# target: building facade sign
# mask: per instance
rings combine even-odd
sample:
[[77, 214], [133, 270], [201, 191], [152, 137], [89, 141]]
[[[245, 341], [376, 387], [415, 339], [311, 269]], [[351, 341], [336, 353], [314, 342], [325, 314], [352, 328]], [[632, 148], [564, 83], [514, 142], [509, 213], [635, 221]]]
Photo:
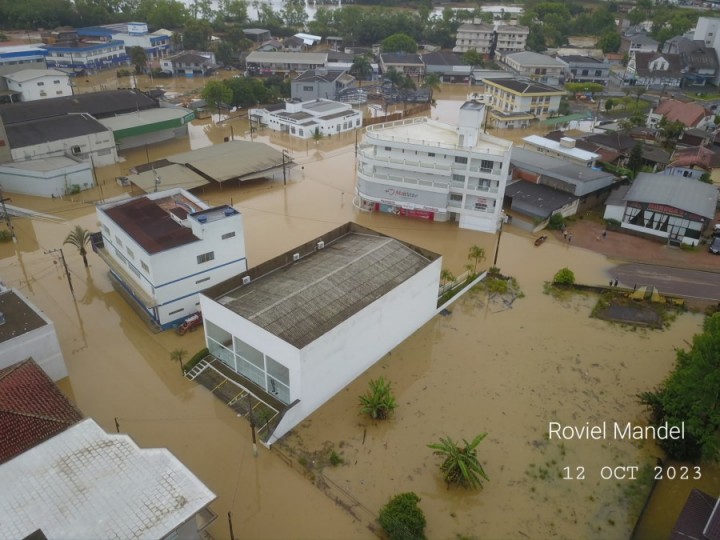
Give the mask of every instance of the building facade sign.
[[404, 206], [410, 205], [414, 208], [422, 208], [434, 211], [445, 211], [448, 205], [449, 191], [449, 185], [446, 192], [427, 191], [402, 187], [390, 186], [367, 180], [359, 176], [357, 181], [359, 190], [364, 197], [374, 199], [375, 202], [380, 202], [391, 205]]

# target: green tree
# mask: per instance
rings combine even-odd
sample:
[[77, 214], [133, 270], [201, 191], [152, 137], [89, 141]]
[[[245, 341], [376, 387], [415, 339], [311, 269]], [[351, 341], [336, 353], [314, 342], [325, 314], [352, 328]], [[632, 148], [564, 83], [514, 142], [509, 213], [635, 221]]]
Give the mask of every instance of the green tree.
[[181, 373], [184, 375], [185, 374], [183, 366], [183, 362], [188, 353], [185, 349], [180, 348], [173, 350], [170, 354], [170, 360], [179, 363], [181, 369]]
[[658, 124], [659, 134], [665, 148], [670, 149], [674, 148], [679, 138], [683, 133], [685, 129], [685, 125], [681, 122], [676, 120], [674, 121], [668, 121], [664, 116]]
[[704, 172], [699, 179], [699, 181], [705, 183], [709, 184], [713, 184], [714, 183], [709, 172]]
[[484, 248], [480, 247], [476, 245], [474, 245], [469, 248], [467, 258], [469, 262], [473, 264], [472, 271], [473, 275], [477, 274], [477, 266], [480, 262], [484, 261], [486, 257]]
[[553, 278], [553, 285], [560, 285], [569, 286], [574, 285], [575, 281], [575, 277], [573, 272], [569, 268], [565, 267], [556, 272]]
[[403, 33], [396, 33], [382, 40], [381, 45], [383, 52], [394, 52], [415, 53], [417, 50], [417, 42], [411, 37]]
[[435, 73], [431, 73], [425, 75], [422, 86], [425, 88], [429, 88], [433, 93], [437, 91], [438, 92], [442, 92], [442, 86], [440, 77]]
[[186, 5], [180, 1], [176, 0], [140, 0], [135, 13], [135, 19], [146, 21], [152, 28], [181, 28], [186, 22], [190, 15]]
[[532, 51], [539, 52], [545, 51], [547, 49], [545, 33], [542, 25], [537, 23], [529, 25], [529, 32], [526, 43], [527, 48]]
[[203, 20], [189, 20], [183, 29], [182, 34], [183, 41], [182, 42], [185, 50], [198, 50], [205, 51], [208, 49], [212, 33], [212, 28], [209, 23]]
[[442, 286], [446, 285], [448, 283], [454, 282], [456, 278], [452, 272], [447, 269], [442, 269], [441, 271], [440, 278]]
[[398, 405], [392, 393], [391, 383], [387, 381], [382, 376], [377, 379], [369, 381], [369, 390], [365, 395], [359, 396], [361, 414], [367, 414], [374, 419], [380, 420], [387, 419]]
[[78, 225], [66, 236], [63, 245], [69, 244], [77, 248], [83, 260], [84, 265], [87, 269], [89, 267], [87, 259], [87, 252], [86, 248], [90, 242], [90, 233], [85, 229]]
[[248, 21], [248, 12], [247, 14], [248, 3], [244, 0], [219, 0], [218, 5], [219, 9], [219, 13], [223, 21], [236, 23], [238, 24], [242, 24]]
[[612, 98], [608, 98], [605, 102], [605, 110], [609, 112], [616, 104], [616, 103]]
[[363, 55], [359, 55], [354, 57], [353, 62], [350, 69], [350, 73], [356, 77], [360, 87], [362, 84], [361, 80], [367, 80], [368, 77], [372, 75], [372, 66], [370, 61], [367, 56]]
[[146, 52], [144, 48], [139, 46], [134, 46], [129, 49], [129, 53], [130, 61], [135, 67], [135, 72], [139, 74], [143, 73], [147, 65], [147, 56]]
[[599, 92], [603, 91], [605, 87], [601, 84], [597, 83], [585, 82], [571, 82], [565, 84], [565, 89], [572, 93], [573, 97], [579, 93], [588, 93], [592, 95]]
[[283, 0], [283, 9], [281, 12], [281, 16], [287, 26], [292, 27], [304, 27], [308, 19], [308, 15], [305, 9], [305, 4], [303, 0]]
[[482, 487], [482, 480], [490, 480], [477, 458], [477, 447], [488, 433], [482, 433], [469, 442], [463, 438], [464, 446], [460, 446], [448, 437], [441, 438], [439, 443], [428, 444], [428, 447], [434, 450], [434, 454], [444, 458], [443, 462], [440, 467], [448, 487], [453, 484], [472, 489]]
[[705, 319], [702, 333], [695, 335], [690, 350], [678, 349], [676, 353], [676, 366], [674, 370], [656, 391], [642, 393], [638, 396], [641, 402], [649, 408], [651, 425], [658, 426], [680, 427], [684, 424], [684, 439], [658, 438], [657, 442], [670, 458], [682, 461], [696, 461], [702, 458], [715, 461], [720, 457], [718, 433], [720, 429], [720, 313], [715, 313]]
[[424, 540], [425, 536], [424, 532], [426, 525], [426, 520], [423, 511], [417, 506], [421, 500], [414, 492], [407, 492], [395, 496], [381, 509], [378, 517], [378, 521], [383, 530], [387, 533], [389, 540]]
[[233, 91], [221, 81], [212, 80], [208, 82], [201, 92], [202, 98], [210, 105], [216, 108], [219, 117], [221, 107], [229, 105], [233, 99]]
[[228, 42], [224, 41], [218, 41], [213, 47], [216, 59], [219, 63], [225, 66], [230, 66], [234, 63], [235, 57], [235, 52], [233, 47]]
[[642, 143], [637, 141], [630, 153], [626, 166], [633, 174], [634, 178], [640, 170], [643, 164], [643, 156]]
[[483, 67], [484, 61], [482, 54], [478, 53], [476, 49], [471, 49], [463, 53], [462, 60], [465, 64], [474, 67]]
[[602, 35], [597, 42], [596, 46], [600, 48], [605, 53], [613, 52], [617, 52], [621, 45], [621, 38], [620, 34], [616, 31], [612, 30]]

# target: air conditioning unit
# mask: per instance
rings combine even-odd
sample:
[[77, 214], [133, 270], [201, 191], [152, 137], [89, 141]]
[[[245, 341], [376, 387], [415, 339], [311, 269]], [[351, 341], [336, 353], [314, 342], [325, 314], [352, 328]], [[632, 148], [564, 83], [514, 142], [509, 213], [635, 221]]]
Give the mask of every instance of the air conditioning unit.
[[298, 261], [300, 258], [300, 254], [298, 253], [294, 253], [293, 256], [293, 261]]
[[81, 147], [77, 145], [76, 145], [71, 148], [72, 155], [76, 155], [81, 153]]
[[250, 283], [251, 282], [251, 278], [250, 276], [246, 276], [242, 278], [242, 281], [243, 285], [246, 285]]
[[317, 249], [320, 250], [324, 248], [325, 246], [325, 245], [324, 241], [318, 241], [317, 244]]

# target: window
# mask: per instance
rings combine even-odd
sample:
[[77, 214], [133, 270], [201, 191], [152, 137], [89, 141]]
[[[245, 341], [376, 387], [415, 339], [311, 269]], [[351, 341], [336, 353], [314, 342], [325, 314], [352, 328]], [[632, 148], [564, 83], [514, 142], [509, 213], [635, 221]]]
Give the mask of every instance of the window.
[[197, 256], [197, 263], [200, 264], [210, 261], [214, 260], [214, 252], [209, 252]]
[[37, 86], [41, 87], [44, 86], [44, 82], [39, 82], [38, 81]]
[[391, 147], [386, 147], [388, 146], [384, 147], [384, 150], [387, 151], [391, 151]]
[[305, 91], [312, 92], [314, 89], [314, 87], [312, 86], [303, 86], [303, 91]]
[[452, 181], [464, 184], [465, 180], [465, 176], [457, 174], [453, 174], [452, 177]]
[[147, 264], [143, 261], [141, 261], [141, 266], [144, 271], [149, 273], [149, 268]]
[[133, 251], [129, 248], [126, 248], [127, 253], [130, 258], [133, 259], [134, 259], [134, 255]]
[[583, 71], [582, 69], [581, 75], [583, 76], [587, 76], [589, 72], [589, 70], [588, 69], [584, 69]]
[[494, 162], [489, 160], [482, 160], [481, 163], [481, 170], [484, 172], [491, 172], [494, 167]]
[[468, 161], [467, 157], [459, 156], [455, 156], [455, 163], [463, 164], [467, 164]]
[[600, 70], [595, 70], [595, 76], [597, 77], [601, 77], [602, 75], [602, 71]]
[[180, 308], [182, 309], [175, 310], [171, 312], [168, 313], [168, 315], [172, 315], [180, 313], [185, 310], [183, 309], [185, 308]]
[[435, 157], [436, 154], [432, 152], [428, 152], [428, 157]]
[[116, 243], [119, 247], [123, 247], [123, 244], [121, 240], [116, 236], [115, 239]]
[[53, 84], [60, 84], [60, 80], [55, 80], [54, 79]]
[[208, 281], [212, 278], [208, 277], [205, 277], [205, 278], [198, 280], [194, 283], [199, 284]]
[[450, 196], [450, 200], [456, 202], [461, 202], [462, 200], [462, 195], [460, 194], [451, 193]]
[[236, 236], [236, 232], [234, 231], [232, 232], [226, 233], [221, 236], [221, 237], [223, 240], [231, 238]]
[[56, 90], [56, 95], [63, 95], [63, 91], [62, 90], [58, 90], [57, 92]]

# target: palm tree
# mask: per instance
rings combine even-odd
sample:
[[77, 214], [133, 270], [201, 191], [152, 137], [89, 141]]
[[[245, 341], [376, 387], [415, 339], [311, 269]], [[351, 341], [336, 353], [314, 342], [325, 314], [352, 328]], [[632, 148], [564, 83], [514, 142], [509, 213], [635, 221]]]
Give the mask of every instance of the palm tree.
[[456, 278], [455, 277], [452, 273], [452, 272], [446, 269], [442, 269], [441, 272], [440, 276], [441, 282], [443, 286], [447, 284], [447, 283], [454, 282]]
[[90, 233], [85, 229], [78, 225], [66, 236], [63, 245], [70, 244], [76, 247], [83, 260], [85, 268], [88, 268], [87, 253], [86, 247], [90, 242]]
[[463, 439], [464, 447], [460, 447], [448, 437], [441, 438], [439, 443], [429, 444], [428, 447], [434, 450], [434, 454], [444, 457], [444, 461], [440, 467], [447, 485], [454, 484], [470, 489], [482, 487], [482, 479], [490, 481], [482, 466], [477, 459], [477, 446], [488, 434], [483, 432], [470, 442]]
[[362, 80], [366, 78], [372, 74], [372, 66], [367, 56], [363, 55], [359, 55], [354, 57], [352, 65], [350, 69], [350, 73], [354, 75], [358, 80], [359, 86], [361, 88]]
[[360, 414], [368, 414], [374, 419], [387, 419], [397, 406], [396, 400], [392, 394], [391, 387], [391, 383], [386, 380], [382, 376], [375, 380], [370, 380], [369, 385], [369, 389], [366, 394], [359, 397], [361, 407]]
[[472, 271], [473, 275], [477, 273], [477, 266], [481, 261], [485, 260], [485, 249], [473, 244], [470, 248], [468, 254], [468, 260], [474, 263], [473, 266]]
[[390, 67], [384, 74], [384, 78], [392, 84], [396, 88], [402, 85], [403, 81], [405, 78], [403, 74], [398, 71], [393, 67]]
[[173, 350], [170, 354], [170, 360], [178, 362], [182, 371], [183, 377], [185, 373], [183, 367], [183, 359], [187, 356], [188, 352], [184, 349], [181, 348]]
[[435, 73], [430, 73], [425, 76], [422, 87], [429, 88], [433, 93], [436, 91], [441, 93], [441, 80], [439, 76]]

